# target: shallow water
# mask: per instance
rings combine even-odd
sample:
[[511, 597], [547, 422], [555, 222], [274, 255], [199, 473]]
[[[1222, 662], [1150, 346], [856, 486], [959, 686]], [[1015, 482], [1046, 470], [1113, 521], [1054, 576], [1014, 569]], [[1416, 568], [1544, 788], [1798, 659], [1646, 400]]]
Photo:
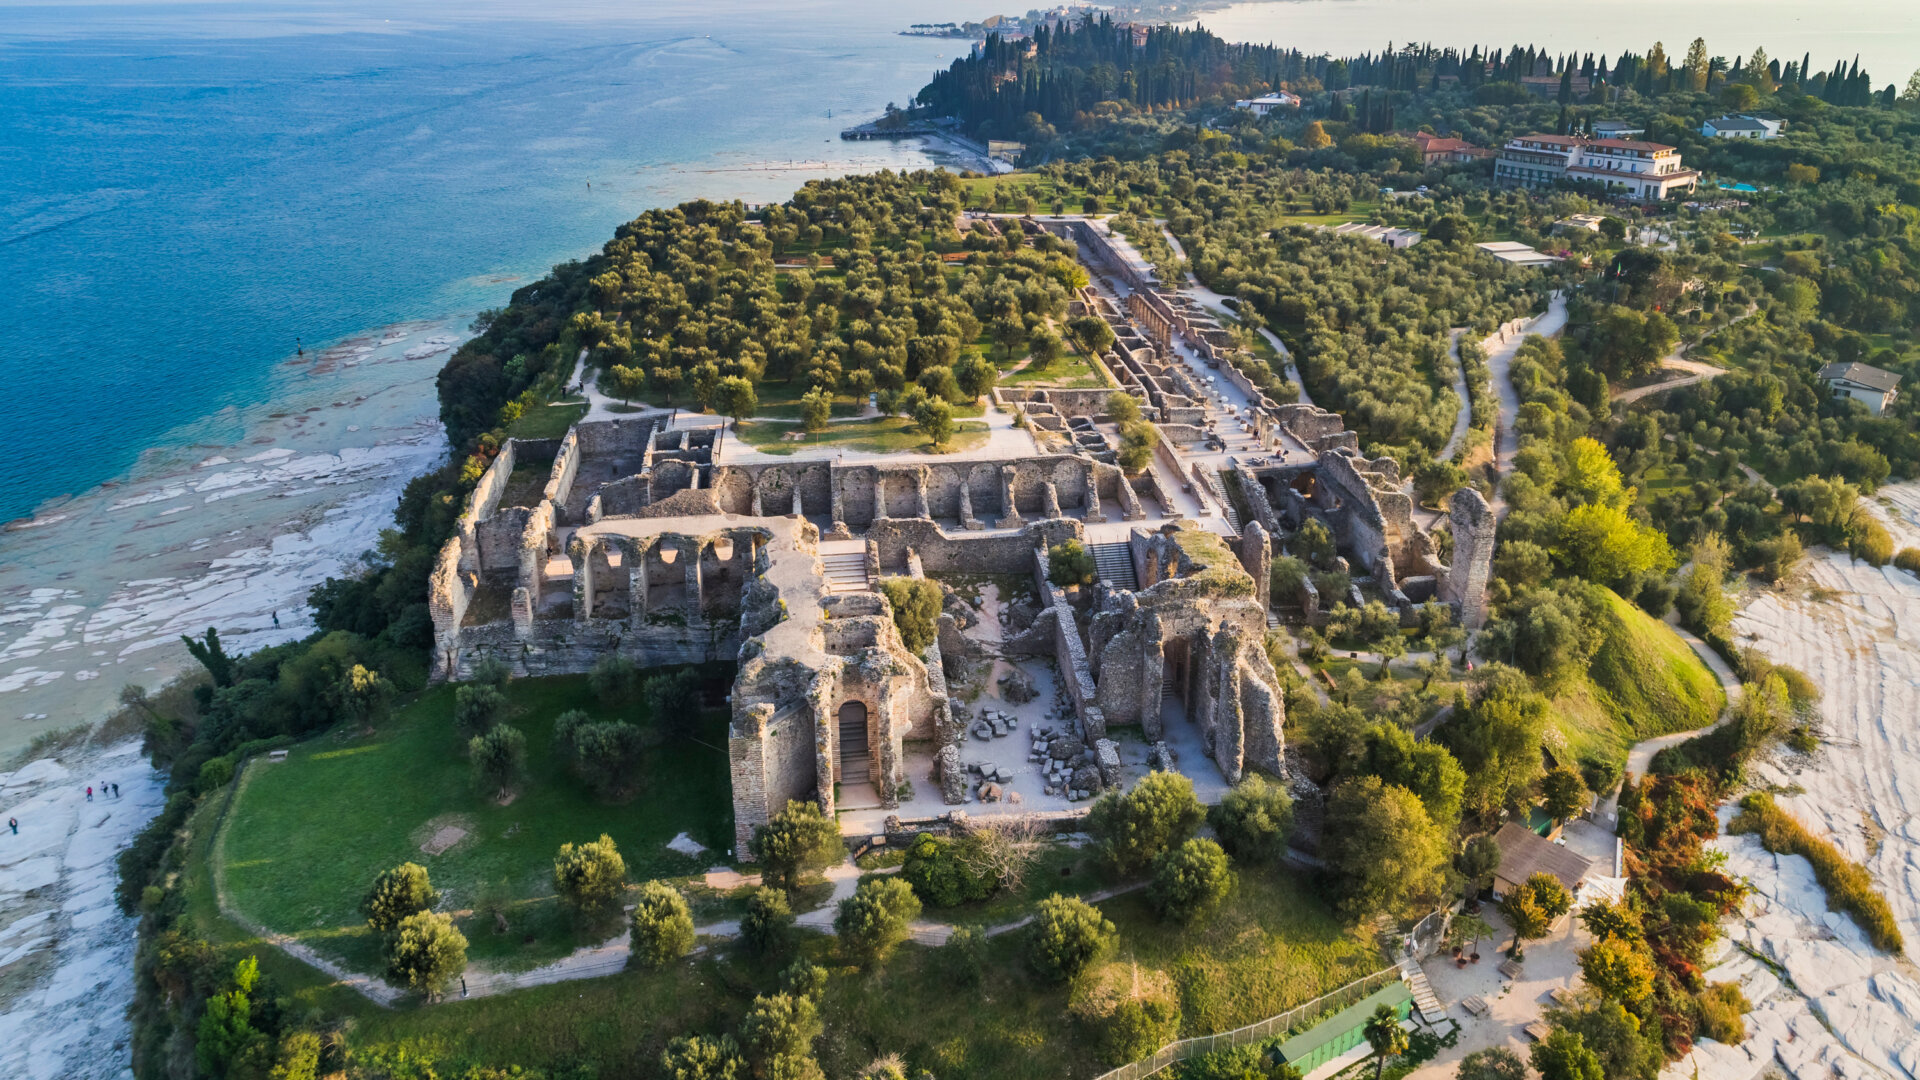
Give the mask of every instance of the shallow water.
[[305, 592], [373, 545], [405, 480], [436, 463], [442, 450], [431, 379], [477, 309], [500, 304], [554, 262], [592, 252], [638, 211], [695, 197], [779, 200], [810, 177], [945, 161], [920, 143], [842, 143], [837, 131], [913, 94], [956, 43], [898, 37], [897, 27], [952, 4], [771, 4], [503, 4], [463, 7], [457, 23], [428, 6], [343, 7], [151, 5], [0, 9], [0, 281], [0, 415], [11, 438], [0, 464], [0, 520], [22, 518], [0, 536], [0, 752], [43, 730], [97, 719], [126, 682], [157, 685], [188, 660], [177, 636], [215, 625], [240, 650], [305, 634]]

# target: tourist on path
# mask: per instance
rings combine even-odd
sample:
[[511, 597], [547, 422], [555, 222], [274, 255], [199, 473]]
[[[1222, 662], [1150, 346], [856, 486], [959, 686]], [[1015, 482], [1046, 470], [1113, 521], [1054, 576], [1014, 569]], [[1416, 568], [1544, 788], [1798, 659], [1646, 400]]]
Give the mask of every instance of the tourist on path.
[[112, 784], [113, 797], [117, 800], [120, 798], [120, 790], [118, 787], [117, 783]]
[[10, 816], [9, 823], [13, 835], [17, 835], [19, 830], [18, 819]]
[[86, 801], [93, 802], [93, 788], [89, 785], [86, 789]]

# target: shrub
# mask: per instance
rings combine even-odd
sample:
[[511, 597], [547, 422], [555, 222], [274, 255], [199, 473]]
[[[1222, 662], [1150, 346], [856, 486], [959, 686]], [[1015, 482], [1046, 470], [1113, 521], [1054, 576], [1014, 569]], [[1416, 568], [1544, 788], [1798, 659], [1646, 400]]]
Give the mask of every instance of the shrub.
[[938, 629], [938, 621], [944, 602], [944, 593], [938, 583], [925, 578], [889, 577], [880, 582], [881, 591], [887, 598], [891, 607], [893, 620], [907, 649], [917, 655], [924, 652], [935, 639]]
[[1249, 773], [1208, 811], [1207, 819], [1222, 847], [1238, 861], [1250, 863], [1273, 862], [1285, 853], [1293, 821], [1292, 799], [1281, 785], [1257, 774]]
[[965, 902], [982, 900], [991, 895], [995, 883], [974, 871], [959, 855], [960, 841], [922, 833], [908, 850], [901, 875], [924, 901], [938, 907], [951, 907]]
[[1147, 867], [1155, 858], [1190, 836], [1204, 816], [1204, 809], [1194, 795], [1190, 778], [1174, 772], [1155, 771], [1140, 779], [1125, 795], [1111, 792], [1099, 798], [1086, 819], [1100, 854], [1119, 874], [1133, 874]]
[[670, 1040], [661, 1056], [661, 1068], [666, 1080], [735, 1080], [748, 1075], [745, 1061], [731, 1036], [723, 1035], [717, 1037], [679, 1036]]
[[762, 876], [765, 883], [791, 893], [797, 885], [802, 870], [828, 864], [844, 854], [837, 826], [823, 816], [818, 805], [811, 802], [789, 801], [782, 812], [765, 825], [756, 827], [749, 845], [751, 854], [762, 864]]
[[422, 911], [408, 916], [397, 924], [387, 954], [387, 976], [405, 986], [431, 996], [439, 994], [465, 971], [467, 940], [453, 924], [451, 915]]
[[618, 655], [608, 655], [596, 662], [589, 671], [588, 678], [589, 687], [603, 704], [614, 705], [634, 701], [641, 684], [640, 670], [630, 658]]
[[1307, 577], [1307, 567], [1301, 559], [1288, 555], [1280, 555], [1273, 558], [1270, 568], [1270, 592], [1276, 602], [1294, 603]]
[[1713, 983], [1696, 997], [1700, 1033], [1726, 1045], [1737, 1046], [1744, 1041], [1746, 1034], [1743, 1015], [1753, 1008], [1736, 983]]
[[431, 887], [428, 869], [415, 863], [407, 862], [381, 873], [362, 902], [361, 910], [372, 930], [387, 934], [406, 917], [429, 909], [439, 900], [439, 894]]
[[922, 905], [909, 884], [894, 877], [874, 877], [861, 881], [854, 894], [840, 902], [834, 923], [842, 948], [857, 962], [869, 965], [882, 961], [906, 938], [910, 921], [921, 913]]
[[943, 976], [957, 986], [971, 987], [979, 985], [984, 973], [987, 941], [983, 932], [970, 928], [960, 927], [955, 929], [944, 944], [935, 953], [936, 962]]
[[1072, 995], [1068, 1010], [1090, 1035], [1103, 1064], [1117, 1066], [1149, 1056], [1176, 1038], [1181, 1014], [1171, 978], [1166, 973], [1129, 964], [1110, 964], [1081, 981]]
[[203, 762], [197, 775], [195, 790], [200, 794], [205, 794], [223, 787], [232, 780], [235, 770], [234, 760], [228, 756], [221, 756]]
[[755, 890], [749, 898], [740, 926], [741, 942], [749, 954], [762, 957], [777, 955], [787, 948], [794, 919], [785, 894], [777, 889], [763, 887]]
[[1804, 855], [1812, 864], [1817, 879], [1826, 891], [1830, 908], [1848, 913], [1876, 947], [1898, 956], [1903, 950], [1903, 938], [1888, 902], [1875, 888], [1870, 875], [1863, 867], [1848, 860], [1836, 846], [1814, 835], [1777, 805], [1770, 794], [1758, 791], [1743, 798], [1740, 812], [1729, 825], [1729, 833], [1756, 833], [1769, 852]]
[[524, 734], [512, 726], [501, 724], [469, 740], [468, 752], [474, 784], [483, 794], [492, 794], [503, 798], [524, 774], [526, 747]]
[[1920, 576], [1920, 550], [1912, 547], [1906, 547], [1900, 549], [1894, 557], [1893, 562], [1898, 569]]
[[1078, 540], [1069, 539], [1048, 549], [1048, 581], [1063, 588], [1081, 585], [1092, 585], [1097, 579], [1097, 569], [1094, 558]]
[[1214, 907], [1233, 888], [1235, 877], [1228, 865], [1227, 856], [1218, 843], [1207, 839], [1196, 838], [1188, 840], [1178, 848], [1163, 854], [1156, 860], [1154, 875], [1149, 891], [1149, 899], [1163, 919], [1183, 922], [1190, 921]]
[[1463, 1058], [1455, 1080], [1527, 1080], [1527, 1067], [1516, 1054], [1504, 1047], [1495, 1047], [1474, 1052]]
[[579, 844], [567, 843], [562, 845], [554, 861], [553, 879], [556, 890], [561, 900], [581, 917], [588, 918], [603, 914], [618, 905], [626, 884], [624, 861], [611, 837], [603, 834], [597, 841]]
[[1885, 527], [1873, 519], [1861, 515], [1848, 529], [1847, 543], [1849, 555], [1874, 567], [1885, 566], [1894, 556], [1893, 540]]
[[1464, 469], [1450, 461], [1430, 460], [1415, 469], [1413, 475], [1415, 488], [1422, 502], [1429, 505], [1436, 505], [1466, 484], [1468, 478]]
[[485, 734], [501, 721], [508, 703], [503, 694], [492, 685], [462, 685], [455, 690], [454, 722], [457, 731], [468, 738]]
[[1142, 418], [1139, 400], [1131, 394], [1124, 391], [1115, 391], [1107, 398], [1106, 411], [1108, 416], [1117, 424], [1122, 426]]
[[1117, 934], [1115, 926], [1090, 905], [1081, 900], [1054, 894], [1038, 905], [1028, 932], [1028, 961], [1033, 970], [1044, 979], [1056, 982], [1068, 981], [1086, 969], [1111, 946]]
[[475, 685], [488, 685], [503, 691], [512, 678], [511, 668], [498, 658], [488, 657], [475, 666], [469, 683]]
[[640, 887], [636, 906], [631, 918], [631, 955], [634, 961], [646, 967], [658, 968], [687, 955], [694, 948], [695, 934], [690, 908], [685, 898], [676, 889], [657, 881], [649, 881]]

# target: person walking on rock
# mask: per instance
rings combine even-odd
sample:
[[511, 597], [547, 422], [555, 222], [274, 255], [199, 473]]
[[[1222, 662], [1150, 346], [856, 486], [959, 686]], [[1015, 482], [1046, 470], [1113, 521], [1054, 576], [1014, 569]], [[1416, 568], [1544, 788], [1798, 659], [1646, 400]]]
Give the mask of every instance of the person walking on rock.
[[19, 827], [17, 818], [10, 816], [9, 823], [13, 835], [18, 835]]
[[93, 788], [89, 785], [86, 789], [86, 801], [93, 802]]
[[120, 797], [120, 791], [116, 782], [110, 786], [112, 786], [113, 796], [117, 802]]

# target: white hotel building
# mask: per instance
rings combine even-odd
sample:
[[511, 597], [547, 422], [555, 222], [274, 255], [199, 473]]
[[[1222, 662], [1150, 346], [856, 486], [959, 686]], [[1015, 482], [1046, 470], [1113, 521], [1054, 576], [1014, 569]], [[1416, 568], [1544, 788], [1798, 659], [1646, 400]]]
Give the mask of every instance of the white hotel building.
[[1513, 138], [1499, 150], [1495, 165], [1495, 179], [1503, 183], [1532, 188], [1549, 186], [1562, 182], [1597, 185], [1606, 193], [1644, 201], [1662, 201], [1674, 192], [1694, 192], [1699, 173], [1684, 168], [1675, 146], [1621, 139], [1595, 139], [1545, 134], [1531, 134]]

